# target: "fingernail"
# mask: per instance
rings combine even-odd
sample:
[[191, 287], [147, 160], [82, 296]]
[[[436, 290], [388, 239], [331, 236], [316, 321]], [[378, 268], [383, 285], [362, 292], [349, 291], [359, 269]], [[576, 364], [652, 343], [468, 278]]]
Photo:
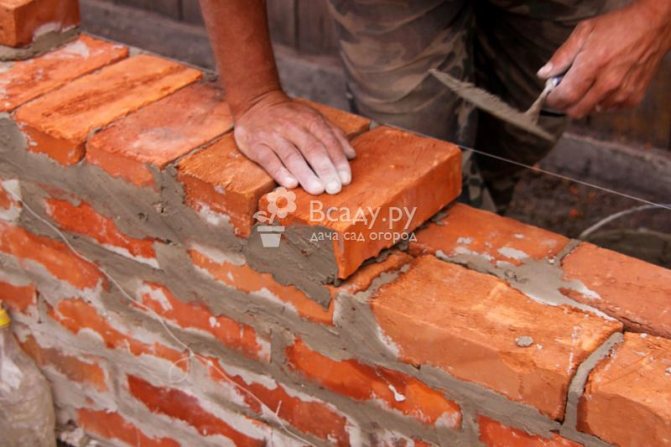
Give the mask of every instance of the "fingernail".
[[339, 174], [341, 181], [343, 185], [347, 185], [350, 184], [351, 180], [351, 173], [347, 170], [339, 170]]
[[550, 74], [553, 68], [553, 65], [549, 62], [542, 67], [538, 70], [537, 75], [542, 78], [547, 78]]
[[326, 184], [326, 192], [329, 194], [336, 194], [341, 191], [341, 186], [340, 182], [333, 180]]
[[284, 184], [285, 188], [292, 189], [297, 187], [298, 185], [298, 181], [296, 178], [287, 176], [284, 180]]
[[349, 151], [346, 155], [349, 160], [356, 158], [356, 153], [353, 149], [350, 153]]
[[308, 183], [304, 185], [304, 189], [309, 193], [313, 195], [318, 195], [323, 193], [324, 191], [324, 187], [322, 183], [317, 181], [309, 181]]

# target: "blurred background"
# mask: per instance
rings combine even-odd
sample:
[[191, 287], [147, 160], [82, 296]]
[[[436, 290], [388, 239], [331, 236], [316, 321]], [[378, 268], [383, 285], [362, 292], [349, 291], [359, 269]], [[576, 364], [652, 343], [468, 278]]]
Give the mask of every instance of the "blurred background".
[[[556, 148], [538, 167], [545, 172], [529, 169], [518, 187], [507, 215], [575, 238], [581, 238], [671, 268], [671, 209], [651, 205], [645, 201], [671, 206], [671, 74], [671, 55], [668, 55], [642, 104], [634, 110], [597, 114], [573, 123]], [[345, 93], [345, 78], [339, 62], [337, 45], [326, 2], [322, 0], [267, 0], [270, 27], [282, 82], [287, 92], [347, 110], [348, 105]], [[208, 69], [213, 69], [214, 65], [197, 0], [81, 0], [82, 26], [85, 31], [117, 40]]]

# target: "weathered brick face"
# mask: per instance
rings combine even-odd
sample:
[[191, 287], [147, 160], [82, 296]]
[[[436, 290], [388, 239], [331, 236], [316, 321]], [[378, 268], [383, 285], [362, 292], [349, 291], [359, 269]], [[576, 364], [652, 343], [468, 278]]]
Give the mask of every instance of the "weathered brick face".
[[[454, 202], [460, 190], [460, 154], [457, 146], [383, 126], [372, 126], [369, 119], [303, 100], [336, 124], [359, 152], [352, 164], [353, 180], [339, 195], [314, 197], [301, 190], [283, 191], [259, 167], [239, 152], [232, 133], [233, 121], [222, 91], [194, 69], [147, 53], [130, 56], [126, 47], [84, 35], [29, 61], [17, 61], [0, 74], [0, 122], [8, 137], [0, 140], [0, 301], [12, 314], [16, 338], [52, 384], [61, 427], [72, 422], [106, 445], [161, 447], [229, 445], [244, 446], [485, 446], [492, 447], [671, 446], [671, 356], [670, 323], [671, 274], [669, 270]], [[410, 242], [384, 238], [388, 232]], [[0, 10], [0, 30], [8, 18]]]
[[15, 47], [23, 46], [29, 44], [47, 32], [64, 31], [79, 24], [79, 0], [33, 0], [29, 1], [3, 0], [0, 4], [0, 45]]

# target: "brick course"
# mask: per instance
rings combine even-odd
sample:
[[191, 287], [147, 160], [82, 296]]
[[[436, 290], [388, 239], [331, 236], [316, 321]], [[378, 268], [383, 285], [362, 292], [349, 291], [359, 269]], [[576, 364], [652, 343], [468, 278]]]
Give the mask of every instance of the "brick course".
[[141, 107], [157, 100], [199, 79], [201, 74], [195, 70], [168, 60], [142, 54], [121, 61], [78, 79], [19, 108], [15, 113], [15, 119], [27, 137], [29, 150], [47, 155], [61, 164], [70, 165], [79, 162], [85, 155], [84, 145], [89, 132], [103, 126]]

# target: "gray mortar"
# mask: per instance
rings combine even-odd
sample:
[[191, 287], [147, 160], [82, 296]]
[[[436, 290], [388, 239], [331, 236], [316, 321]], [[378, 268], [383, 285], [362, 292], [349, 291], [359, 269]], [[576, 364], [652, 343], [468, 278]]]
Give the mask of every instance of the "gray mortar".
[[285, 227], [280, 246], [276, 248], [264, 248], [261, 244], [261, 240], [257, 225], [253, 230], [244, 249], [244, 254], [250, 266], [258, 271], [272, 273], [274, 278], [282, 284], [295, 286], [327, 309], [330, 302], [330, 294], [324, 284], [332, 284], [337, 276], [337, 266], [333, 249], [333, 242], [327, 239], [316, 242], [311, 242], [311, 237], [316, 233], [334, 235], [334, 231], [325, 227], [315, 226], [293, 225]]
[[617, 332], [613, 334], [584, 360], [577, 370], [569, 388], [564, 422], [560, 431], [561, 435], [587, 445], [591, 445], [602, 447], [609, 445], [597, 438], [577, 431], [578, 407], [580, 399], [583, 395], [585, 386], [590, 374], [597, 364], [605, 358], [611, 351], [614, 347], [622, 342], [624, 338], [622, 332]]
[[449, 255], [440, 250], [436, 251], [436, 257], [442, 260], [466, 266], [473, 270], [493, 275], [505, 281], [512, 287], [520, 291], [532, 299], [543, 304], [554, 306], [568, 305], [608, 320], [616, 320], [597, 308], [574, 300], [561, 293], [559, 289], [566, 289], [580, 291], [588, 288], [580, 280], [565, 280], [560, 261], [567, 254], [580, 242], [572, 240], [563, 251], [554, 258], [541, 260], [527, 259], [520, 266], [504, 262], [493, 263], [485, 257], [476, 253]]
[[534, 341], [532, 337], [528, 336], [518, 336], [515, 341], [517, 346], [522, 347], [529, 347], [533, 345]]
[[79, 33], [79, 27], [73, 27], [63, 31], [53, 31], [40, 35], [29, 45], [22, 47], [16, 48], [0, 45], [0, 61], [9, 61], [30, 59], [65, 43], [75, 38]]

